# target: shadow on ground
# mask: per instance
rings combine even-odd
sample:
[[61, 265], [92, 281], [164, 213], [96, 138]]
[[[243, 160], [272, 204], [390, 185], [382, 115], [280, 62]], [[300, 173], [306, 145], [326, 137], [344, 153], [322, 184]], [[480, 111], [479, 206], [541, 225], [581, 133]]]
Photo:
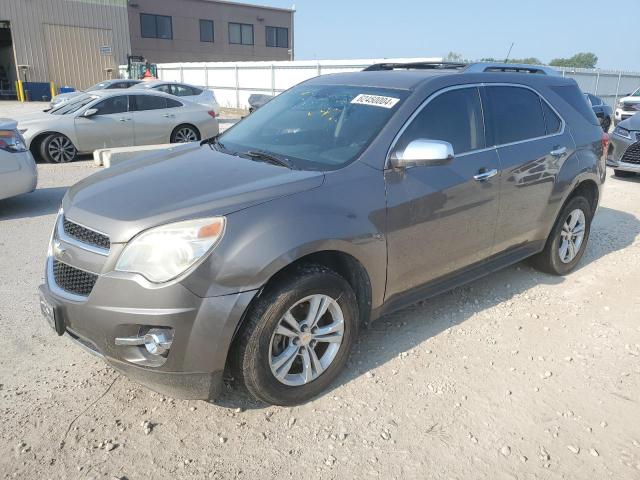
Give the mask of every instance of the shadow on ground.
[[34, 192], [2, 200], [0, 200], [0, 220], [8, 220], [43, 216], [54, 213], [59, 209], [62, 199], [68, 188], [66, 187], [54, 187], [52, 188], [39, 188]]
[[[461, 324], [471, 317], [526, 291], [539, 284], [556, 285], [564, 281], [563, 277], [558, 277], [538, 272], [524, 261], [466, 285], [382, 317], [373, 323], [369, 329], [362, 331], [345, 370], [324, 395], [330, 395], [335, 389], [380, 366], [451, 327]], [[589, 244], [578, 268], [583, 268], [591, 263], [632, 244], [640, 234], [640, 220], [626, 212], [600, 207], [593, 223]], [[220, 406], [231, 408], [241, 407], [247, 409], [266, 408], [266, 404], [256, 402], [240, 388], [228, 389], [215, 403]]]

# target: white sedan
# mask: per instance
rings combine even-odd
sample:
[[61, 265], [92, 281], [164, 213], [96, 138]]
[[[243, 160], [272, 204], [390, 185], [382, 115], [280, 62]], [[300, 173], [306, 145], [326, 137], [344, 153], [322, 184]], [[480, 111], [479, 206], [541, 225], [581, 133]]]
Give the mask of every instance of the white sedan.
[[217, 100], [213, 91], [187, 84], [170, 81], [160, 80], [147, 80], [130, 87], [136, 90], [143, 89], [158, 91], [169, 94], [197, 103], [210, 107], [219, 115], [219, 107]]
[[0, 200], [6, 198], [33, 191], [36, 187], [37, 181], [37, 169], [33, 158], [31, 154], [27, 149], [23, 139], [16, 128], [16, 121], [8, 119], [0, 119]]
[[57, 163], [73, 161], [78, 154], [89, 153], [101, 148], [133, 146], [196, 141], [218, 135], [219, 129], [216, 113], [212, 108], [159, 92], [124, 89], [99, 91], [82, 95], [59, 107], [18, 123], [18, 128], [24, 137], [28, 148], [34, 155], [48, 162]]

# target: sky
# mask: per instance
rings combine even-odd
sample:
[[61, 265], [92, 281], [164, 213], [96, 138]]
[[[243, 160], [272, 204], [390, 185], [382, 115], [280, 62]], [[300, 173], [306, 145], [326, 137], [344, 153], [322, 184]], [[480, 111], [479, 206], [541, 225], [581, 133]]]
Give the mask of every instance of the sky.
[[[421, 0], [367, 1], [363, 0], [251, 0], [251, 3], [290, 8], [295, 4], [295, 56], [297, 60], [445, 56], [451, 51], [462, 54], [464, 58], [477, 59], [484, 57], [504, 58], [513, 41], [512, 58], [536, 57], [545, 62], [558, 57], [569, 57], [578, 52], [591, 51], [599, 57], [598, 67], [606, 69], [640, 71], [640, 29], [637, 15], [625, 14], [623, 8], [614, 8], [612, 3], [601, 0], [450, 0], [443, 1]], [[627, 39], [615, 32], [636, 32], [627, 35]], [[627, 5], [633, 4], [639, 0], [632, 0]]]

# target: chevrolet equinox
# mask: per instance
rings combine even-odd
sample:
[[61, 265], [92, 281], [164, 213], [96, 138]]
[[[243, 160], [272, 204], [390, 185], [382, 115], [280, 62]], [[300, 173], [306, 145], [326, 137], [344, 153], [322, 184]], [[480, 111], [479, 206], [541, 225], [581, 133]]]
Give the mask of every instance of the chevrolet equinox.
[[278, 96], [220, 136], [174, 150], [150, 154], [90, 176], [69, 189], [62, 202], [49, 247], [40, 304], [45, 317], [59, 335], [65, 334], [134, 380], [176, 398], [213, 399], [220, 391], [225, 371], [260, 401], [287, 406], [307, 401], [321, 392], [339, 375], [362, 326], [388, 312], [406, 306], [530, 257], [536, 267], [551, 274], [564, 275], [576, 267], [585, 250], [605, 175], [605, 154], [608, 140], [577, 84], [545, 68], [494, 64], [378, 64], [362, 72], [319, 76], [294, 87]]

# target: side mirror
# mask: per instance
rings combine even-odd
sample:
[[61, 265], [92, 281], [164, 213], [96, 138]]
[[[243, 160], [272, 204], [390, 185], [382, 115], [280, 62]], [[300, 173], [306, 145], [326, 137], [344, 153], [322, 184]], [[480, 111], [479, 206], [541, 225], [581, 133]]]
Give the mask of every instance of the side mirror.
[[90, 117], [94, 115], [98, 112], [98, 109], [94, 108], [89, 108], [81, 115], [84, 117]]
[[454, 151], [452, 145], [445, 141], [422, 139], [417, 139], [412, 141], [402, 150], [396, 150], [391, 157], [391, 163], [394, 168], [403, 168], [417, 166], [423, 166], [444, 165], [450, 162], [454, 157]]

